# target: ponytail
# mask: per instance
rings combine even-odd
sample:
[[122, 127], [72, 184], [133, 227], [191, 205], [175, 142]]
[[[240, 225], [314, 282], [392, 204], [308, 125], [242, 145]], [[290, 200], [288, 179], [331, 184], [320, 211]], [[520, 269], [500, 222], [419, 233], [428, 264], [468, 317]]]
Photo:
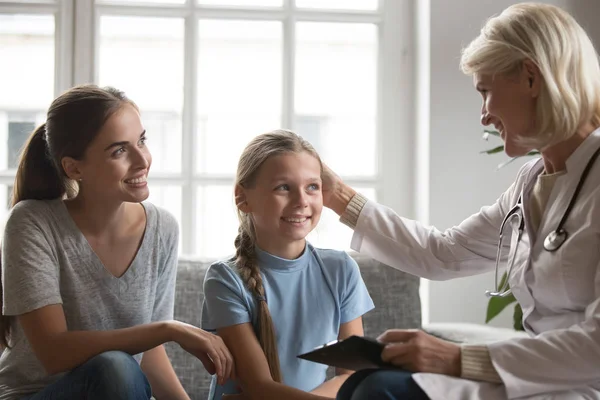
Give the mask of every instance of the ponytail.
[[61, 198], [66, 192], [66, 187], [64, 179], [59, 174], [57, 168], [49, 155], [45, 137], [46, 135], [46, 124], [44, 123], [37, 128], [30, 136], [21, 154], [15, 179], [11, 202], [12, 207], [22, 200], [33, 199], [43, 200]]
[[235, 261], [240, 275], [248, 288], [256, 299], [258, 308], [258, 338], [262, 349], [267, 360], [272, 378], [275, 381], [281, 383], [282, 381], [275, 331], [265, 296], [265, 292], [262, 279], [256, 259], [254, 247], [254, 241], [243, 224], [241, 224], [235, 241], [236, 253]]

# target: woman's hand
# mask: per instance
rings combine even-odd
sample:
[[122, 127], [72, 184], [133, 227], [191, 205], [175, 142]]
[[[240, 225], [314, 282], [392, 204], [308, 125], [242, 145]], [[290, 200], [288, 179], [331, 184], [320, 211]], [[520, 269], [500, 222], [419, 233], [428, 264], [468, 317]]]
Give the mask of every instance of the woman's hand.
[[443, 340], [430, 335], [420, 330], [388, 330], [381, 335], [378, 340], [386, 345], [382, 353], [382, 357], [383, 361], [388, 362], [414, 372], [427, 372], [459, 377], [461, 374], [461, 350], [460, 346]]
[[172, 340], [177, 343], [186, 351], [199, 359], [210, 374], [216, 374], [220, 385], [224, 384], [227, 380], [235, 378], [235, 369], [232, 355], [220, 337], [197, 327], [178, 321], [172, 321], [171, 324], [173, 331]]
[[325, 164], [323, 163], [323, 170], [321, 175], [322, 181], [322, 187], [323, 205], [331, 209], [339, 215], [342, 215], [351, 199], [357, 193], [353, 189], [344, 183], [342, 179]]

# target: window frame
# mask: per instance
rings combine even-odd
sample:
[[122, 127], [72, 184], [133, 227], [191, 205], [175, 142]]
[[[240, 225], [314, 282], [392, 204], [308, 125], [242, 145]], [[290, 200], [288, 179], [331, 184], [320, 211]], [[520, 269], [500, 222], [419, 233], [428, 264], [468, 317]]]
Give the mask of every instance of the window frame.
[[[37, 1], [33, 0], [19, 1], [0, 1], [0, 14], [54, 15], [55, 19], [55, 30], [54, 34], [55, 52], [54, 91], [56, 96], [73, 85], [73, 72], [74, 50], [73, 42], [74, 26], [74, 4], [75, 0], [55, 0]], [[13, 185], [16, 172], [16, 168], [0, 171], [0, 185]], [[8, 117], [12, 110], [7, 110], [7, 119], [11, 119]]]
[[[378, 27], [377, 71], [376, 166], [374, 175], [370, 177], [342, 176], [351, 185], [374, 187], [378, 201], [391, 207], [401, 214], [413, 215], [413, 195], [406, 195], [406, 189], [414, 187], [414, 112], [416, 106], [413, 100], [415, 75], [415, 0], [379, 0], [379, 8], [374, 11], [352, 11], [296, 8], [293, 0], [283, 0], [282, 8], [265, 8], [200, 5], [194, 0], [188, 0], [182, 5], [137, 4], [123, 5], [117, 1], [73, 0], [7, 2], [0, 0], [0, 13], [56, 13], [55, 43], [56, 47], [55, 95], [74, 85], [98, 81], [98, 64], [100, 19], [103, 15], [177, 17], [184, 19], [184, 92], [182, 116], [182, 173], [163, 173], [155, 171], [149, 176], [149, 184], [181, 186], [182, 194], [181, 210], [182, 254], [192, 254], [196, 243], [196, 207], [198, 187], [214, 184], [231, 186], [234, 176], [196, 173], [195, 158], [197, 123], [195, 117], [197, 94], [198, 21], [202, 19], [274, 20], [283, 23], [283, 54], [282, 126], [294, 130], [295, 22], [372, 23]], [[16, 170], [0, 171], [0, 184], [12, 184]]]

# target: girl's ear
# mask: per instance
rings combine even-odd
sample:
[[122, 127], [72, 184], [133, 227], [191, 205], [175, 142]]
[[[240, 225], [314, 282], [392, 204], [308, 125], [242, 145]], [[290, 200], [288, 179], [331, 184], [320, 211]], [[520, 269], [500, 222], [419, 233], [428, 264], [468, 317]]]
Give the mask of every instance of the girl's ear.
[[240, 185], [236, 185], [234, 190], [236, 207], [241, 211], [245, 213], [250, 213], [251, 209], [247, 201], [246, 192], [244, 188]]
[[61, 164], [63, 169], [67, 177], [74, 180], [79, 180], [83, 179], [81, 171], [79, 167], [79, 162], [71, 157], [62, 157]]

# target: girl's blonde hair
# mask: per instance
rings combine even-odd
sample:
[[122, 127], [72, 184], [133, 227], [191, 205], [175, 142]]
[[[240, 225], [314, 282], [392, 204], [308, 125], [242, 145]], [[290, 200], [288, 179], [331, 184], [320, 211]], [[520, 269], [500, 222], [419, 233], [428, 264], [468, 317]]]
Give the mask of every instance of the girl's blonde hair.
[[520, 139], [522, 143], [540, 149], [567, 139], [577, 132], [583, 125], [590, 123], [595, 127], [600, 126], [600, 71], [598, 56], [590, 39], [583, 29], [570, 14], [555, 6], [535, 3], [521, 3], [509, 7], [499, 15], [488, 20], [477, 37], [463, 50], [460, 65], [462, 71], [467, 75], [480, 74], [492, 75], [501, 74], [510, 74], [519, 70], [523, 65], [523, 61], [530, 60], [539, 68], [542, 78], [542, 85], [537, 104], [534, 136]]
[[[256, 259], [255, 248], [256, 236], [252, 216], [243, 212], [238, 208], [237, 212], [240, 224], [235, 242], [236, 251], [235, 260], [238, 272], [257, 302], [259, 317], [258, 338], [269, 365], [271, 375], [274, 381], [282, 382], [275, 331], [268, 307], [261, 275]], [[294, 153], [307, 152], [313, 156], [321, 163], [320, 157], [311, 144], [300, 136], [290, 131], [284, 130], [277, 130], [257, 136], [245, 148], [240, 158], [238, 165], [235, 184], [245, 188], [253, 188], [259, 171], [264, 162], [271, 157], [288, 153]]]

